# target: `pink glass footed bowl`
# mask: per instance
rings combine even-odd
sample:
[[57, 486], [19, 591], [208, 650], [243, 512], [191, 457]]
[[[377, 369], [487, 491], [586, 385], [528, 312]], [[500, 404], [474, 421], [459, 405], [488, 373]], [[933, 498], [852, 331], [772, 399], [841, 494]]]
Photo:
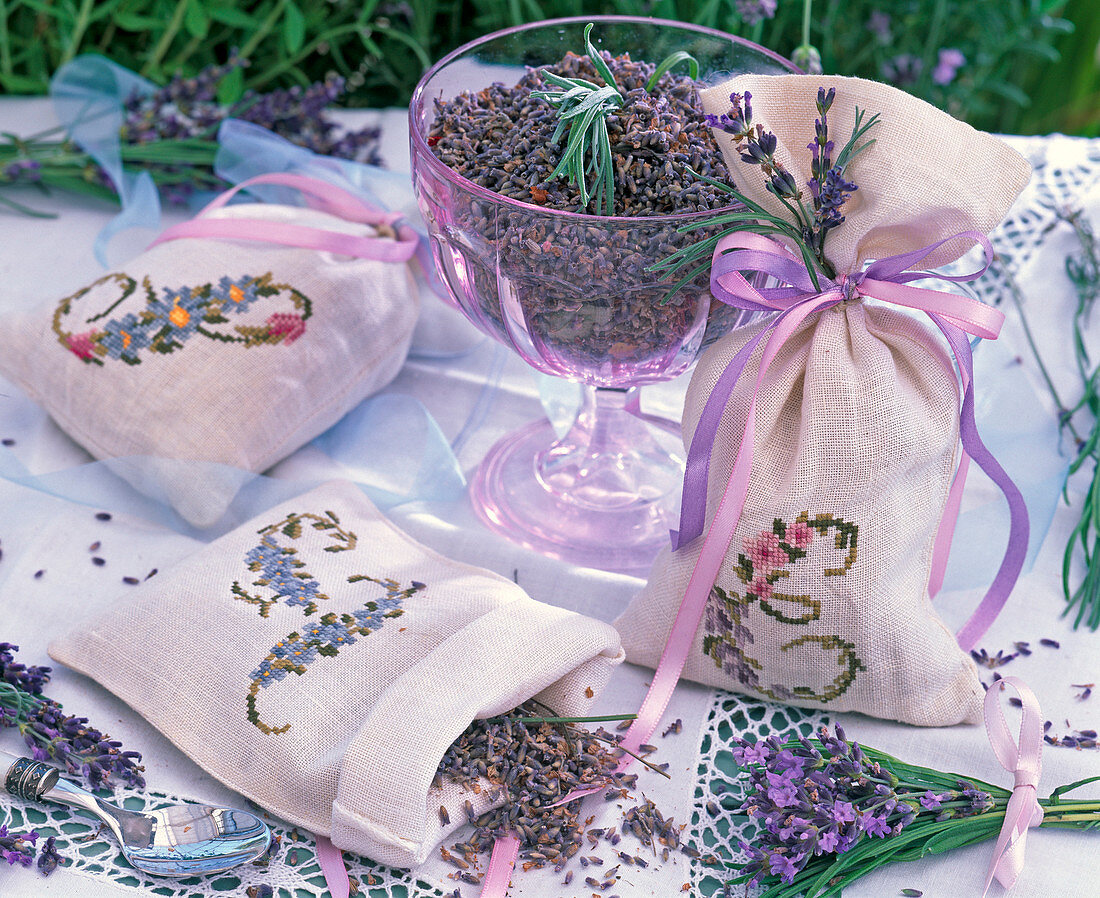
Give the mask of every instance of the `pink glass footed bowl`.
[[648, 267], [707, 232], [682, 233], [679, 229], [714, 212], [640, 216], [600, 216], [555, 210], [503, 196], [467, 180], [438, 158], [427, 143], [438, 105], [464, 92], [477, 92], [493, 83], [514, 84], [532, 67], [555, 63], [569, 51], [582, 52], [585, 24], [595, 22], [592, 38], [597, 48], [656, 63], [677, 50], [686, 50], [700, 62], [700, 88], [743, 72], [784, 73], [794, 70], [788, 62], [755, 44], [708, 28], [651, 19], [595, 16], [546, 21], [491, 34], [454, 51], [430, 69], [416, 87], [409, 110], [413, 186], [430, 235], [434, 261], [456, 307], [481, 330], [512, 348], [536, 370], [586, 386], [583, 408], [569, 432], [559, 439], [546, 419], [504, 437], [488, 454], [471, 482], [471, 498], [481, 520], [510, 539], [554, 557], [607, 570], [642, 572], [668, 537], [682, 476], [681, 445], [660, 429], [653, 431], [638, 415], [634, 392], [640, 386], [674, 378], [689, 368], [704, 345], [736, 326], [740, 313], [712, 299], [706, 274], [669, 295], [677, 279], [649, 272]]

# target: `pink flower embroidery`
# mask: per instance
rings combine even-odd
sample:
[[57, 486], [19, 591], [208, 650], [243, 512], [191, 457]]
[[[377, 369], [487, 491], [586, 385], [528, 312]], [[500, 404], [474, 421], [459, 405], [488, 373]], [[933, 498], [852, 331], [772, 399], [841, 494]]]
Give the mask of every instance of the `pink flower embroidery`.
[[787, 528], [786, 533], [786, 539], [788, 543], [796, 548], [803, 549], [810, 545], [812, 541], [812, 530], [807, 523], [800, 521], [796, 521]]
[[762, 575], [755, 578], [747, 590], [749, 594], [754, 595], [758, 598], [765, 601], [771, 598], [773, 594], [773, 586]]
[[88, 360], [94, 357], [94, 344], [92, 338], [96, 332], [94, 330], [79, 334], [70, 335], [67, 339], [67, 348], [82, 360]]
[[788, 561], [788, 557], [781, 547], [779, 536], [769, 531], [763, 531], [758, 536], [746, 538], [743, 544], [744, 551], [751, 561], [756, 572], [765, 573], [780, 567]]
[[285, 345], [289, 345], [299, 338], [306, 330], [305, 322], [300, 315], [289, 313], [274, 313], [265, 322], [271, 337], [283, 337], [281, 342]]

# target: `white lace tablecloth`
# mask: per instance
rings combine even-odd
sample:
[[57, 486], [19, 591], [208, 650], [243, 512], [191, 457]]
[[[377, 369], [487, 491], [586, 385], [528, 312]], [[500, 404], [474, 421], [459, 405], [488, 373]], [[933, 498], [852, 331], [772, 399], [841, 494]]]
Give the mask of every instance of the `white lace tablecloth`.
[[[0, 380], [0, 453], [12, 453], [31, 474], [20, 482], [0, 479], [0, 536], [0, 640], [17, 643], [24, 663], [48, 663], [46, 644], [91, 609], [119, 599], [122, 578], [165, 567], [194, 549], [195, 540], [142, 515], [107, 491], [90, 498], [81, 479], [102, 478], [103, 472], [16, 388]], [[1034, 161], [1036, 176], [994, 239], [1023, 287], [1031, 322], [1059, 389], [1074, 400], [1079, 394], [1070, 341], [1073, 292], [1064, 272], [1065, 253], [1075, 250], [1072, 234], [1051, 211], [1059, 205], [1081, 206], [1100, 230], [1100, 142], [1053, 137], [1009, 140]], [[26, 805], [0, 795], [0, 815], [12, 828], [61, 834], [62, 852], [74, 862], [47, 879], [20, 867], [0, 867], [0, 895], [17, 897], [246, 896], [250, 886], [267, 883], [283, 898], [325, 895], [309, 837], [275, 821], [284, 848], [267, 869], [249, 869], [209, 880], [153, 881], [128, 868], [111, 843], [94, 840], [95, 826], [78, 815]], [[681, 732], [657, 739], [660, 760], [670, 762], [671, 781], [642, 772], [638, 790], [686, 828], [684, 837], [704, 855], [729, 858], [732, 820], [714, 801], [730, 780], [724, 756], [735, 733], [810, 732], [824, 716], [682, 684], [665, 721], [682, 720]], [[1031, 683], [1055, 732], [1100, 727], [1100, 697], [1082, 701], [1073, 685], [1100, 681], [1098, 637], [1061, 619], [1060, 556], [1078, 509], [1048, 502], [1036, 523], [1041, 529], [1056, 510], [1037, 558], [983, 644], [991, 655], [1026, 639], [1035, 651], [1002, 669]], [[413, 395], [428, 408], [468, 474], [498, 437], [543, 413], [535, 378], [518, 357], [485, 339], [458, 360], [411, 359], [387, 392]], [[489, 534], [464, 502], [399, 505], [390, 516], [414, 536], [446, 555], [514, 577], [534, 597], [611, 621], [642, 585], [637, 578], [577, 568], [532, 554]], [[101, 274], [90, 247], [112, 211], [104, 205], [65, 196], [44, 199], [28, 192], [24, 198], [60, 214], [55, 220], [32, 220], [0, 212], [0, 304], [55, 301]], [[85, 678], [57, 668], [47, 693], [144, 756], [150, 792], [118, 795], [135, 806], [168, 798], [241, 803], [117, 699]], [[1008, 323], [997, 354], [979, 352], [979, 403], [984, 377], [1022, 377], [1027, 389], [1026, 415], [979, 410], [1005, 444], [1028, 447], [1020, 464], [1059, 467], [1055, 439], [1036, 438], [1050, 432], [1053, 413], [1012, 311], [1005, 302]], [[915, 762], [1006, 783], [981, 727], [921, 730], [855, 715], [836, 716], [853, 738]], [[1073, 831], [1034, 832], [1017, 895], [1092, 894], [1098, 837]], [[910, 887], [930, 896], [980, 895], [990, 844], [883, 870], [845, 891], [848, 896], [890, 896]], [[973, 477], [948, 585], [936, 604], [949, 626], [959, 626], [981, 597], [967, 575], [1002, 549], [1004, 528], [985, 525], [987, 506], [995, 504], [987, 484]], [[666, 862], [629, 870], [611, 891], [624, 897], [721, 894], [722, 874], [701, 861], [676, 853]], [[442, 897], [458, 887], [470, 898], [479, 890], [449, 878], [454, 869], [438, 859], [409, 874], [349, 857], [351, 873], [372, 896]], [[1100, 752], [1049, 748], [1040, 792], [1100, 772]], [[549, 872], [515, 873], [511, 895], [578, 898], [592, 894], [579, 868], [571, 886]], [[600, 704], [607, 713], [636, 710], [651, 672], [627, 665], [616, 673]], [[0, 99], [1, 130], [28, 133], [49, 119], [47, 104]], [[283, 481], [339, 473], [311, 446], [271, 472]], [[678, 418], [686, 378], [645, 390], [645, 410]], [[384, 112], [385, 153], [394, 169], [407, 168], [403, 111]], [[140, 251], [152, 234], [132, 231], [112, 243], [112, 264]], [[465, 322], [440, 307], [435, 322], [469, 341]], [[596, 798], [590, 812], [615, 826], [624, 809]], [[987, 277], [979, 291], [990, 302], [1002, 299], [1003, 282]], [[0, 730], [0, 749], [21, 750], [15, 732]], [[92, 566], [87, 547], [96, 541], [106, 565]], [[1084, 484], [1073, 482], [1068, 495], [1079, 506]], [[1058, 640], [1060, 649], [1037, 647], [1041, 637]], [[106, 508], [110, 522], [94, 516]]]

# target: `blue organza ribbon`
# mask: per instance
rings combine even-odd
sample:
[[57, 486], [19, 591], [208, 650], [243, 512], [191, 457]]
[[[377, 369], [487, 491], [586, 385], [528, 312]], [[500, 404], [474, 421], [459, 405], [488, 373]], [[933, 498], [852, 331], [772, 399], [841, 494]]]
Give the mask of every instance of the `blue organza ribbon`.
[[215, 463], [191, 461], [174, 463], [236, 494], [224, 515], [214, 526], [200, 530], [187, 523], [175, 512], [155, 478], [147, 478], [140, 492], [121, 476], [138, 477], [155, 467], [161, 470], [164, 460], [137, 456], [86, 463], [43, 474], [32, 474], [11, 449], [0, 447], [0, 479], [29, 489], [28, 502], [37, 493], [99, 509], [132, 515], [203, 541], [215, 539], [275, 505], [336, 476], [351, 480], [383, 511], [411, 502], [449, 502], [462, 498], [466, 482], [446, 439], [424, 406], [414, 398], [398, 394], [385, 394], [366, 400], [301, 452], [308, 457], [310, 448], [322, 454], [320, 464], [312, 454], [316, 475], [311, 474], [308, 462], [301, 475], [288, 478], [266, 476]]
[[153, 179], [147, 172], [134, 174], [124, 170], [121, 157], [120, 130], [123, 123], [123, 104], [133, 95], [145, 96], [156, 91], [156, 85], [101, 56], [85, 54], [58, 68], [50, 84], [50, 94], [57, 117], [73, 141], [93, 159], [109, 177], [120, 200], [121, 210], [97, 236], [94, 246], [95, 258], [107, 268], [106, 252], [109, 241], [115, 234], [132, 227], [158, 228], [160, 218], [160, 201]]

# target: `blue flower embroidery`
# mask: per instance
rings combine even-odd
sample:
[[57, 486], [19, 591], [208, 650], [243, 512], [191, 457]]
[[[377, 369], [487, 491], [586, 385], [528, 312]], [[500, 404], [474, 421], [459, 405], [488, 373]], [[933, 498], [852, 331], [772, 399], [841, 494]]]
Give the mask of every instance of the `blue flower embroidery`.
[[108, 322], [104, 328], [100, 343], [109, 358], [122, 360], [134, 364], [138, 363], [138, 351], [149, 346], [151, 335], [146, 325], [143, 324], [136, 314], [128, 313], [119, 319]]
[[158, 340], [163, 340], [164, 344], [160, 351], [166, 352], [179, 346], [194, 333], [202, 322], [205, 303], [201, 302], [201, 294], [188, 287], [183, 287], [176, 289], [164, 288], [162, 298], [149, 301], [147, 311], [154, 317], [154, 325], [158, 330]]
[[[290, 729], [290, 723], [275, 728], [260, 720], [257, 703], [260, 690], [284, 679], [289, 671], [301, 676], [319, 656], [336, 657], [341, 649], [358, 641], [356, 637], [367, 636], [382, 628], [386, 621], [404, 614], [403, 601], [426, 586], [415, 580], [405, 589], [394, 579], [354, 575], [347, 578], [349, 584], [365, 582], [381, 586], [385, 592], [348, 613], [329, 612], [307, 621], [301, 630], [290, 634], [273, 645], [268, 654], [250, 674], [250, 686], [246, 702], [248, 720], [266, 734], [279, 734]], [[250, 593], [238, 581], [233, 583], [232, 592], [236, 599], [259, 606], [260, 617], [268, 617], [271, 607], [281, 602], [288, 606], [301, 606], [305, 617], [311, 618], [329, 597], [320, 591], [320, 583], [308, 573], [295, 548], [278, 544], [279, 537], [298, 540], [307, 528], [327, 533], [335, 544], [325, 547], [324, 552], [342, 552], [354, 549], [358, 543], [355, 534], [342, 529], [334, 512], [322, 514], [294, 514], [259, 531], [261, 542], [247, 551], [244, 559], [248, 570], [259, 575], [250, 585], [261, 589], [260, 593]]]
[[[95, 324], [102, 315], [84, 319], [93, 328], [80, 333], [69, 333], [61, 325], [62, 319], [72, 313], [73, 303], [91, 292], [102, 299], [105, 291], [121, 292], [108, 311], [130, 298], [137, 286], [134, 279], [119, 273], [112, 273], [61, 301], [54, 316], [53, 327], [61, 345], [87, 363], [102, 366], [104, 358], [120, 359], [129, 364], [140, 364], [139, 350], [168, 354], [180, 349], [196, 334], [225, 343], [235, 343], [250, 347], [263, 344], [289, 346], [306, 332], [306, 323], [313, 313], [310, 299], [288, 284], [274, 283], [271, 272], [258, 277], [246, 276], [235, 279], [224, 276], [215, 284], [160, 288], [161, 296], [148, 277], [143, 279], [145, 306], [138, 311], [126, 313], [100, 327]], [[273, 297], [290, 304], [273, 310], [263, 323], [247, 323], [229, 327], [230, 316], [243, 314], [256, 302]]]
[[222, 313], [231, 312], [237, 313], [244, 312], [254, 302], [259, 298], [256, 282], [252, 280], [234, 281], [227, 277], [222, 277], [216, 287], [210, 287], [210, 299], [222, 302]]

